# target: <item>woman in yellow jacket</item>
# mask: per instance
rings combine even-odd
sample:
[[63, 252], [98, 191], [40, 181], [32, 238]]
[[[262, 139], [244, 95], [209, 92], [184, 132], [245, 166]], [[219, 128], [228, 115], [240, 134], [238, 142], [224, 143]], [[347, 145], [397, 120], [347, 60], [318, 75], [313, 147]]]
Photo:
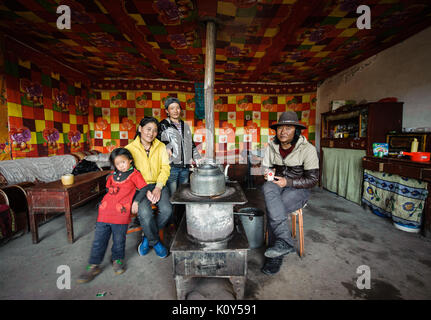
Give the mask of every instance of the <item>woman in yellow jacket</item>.
[[[168, 255], [168, 251], [165, 246], [161, 243], [159, 236], [159, 230], [165, 227], [172, 214], [172, 206], [169, 200], [170, 196], [166, 183], [170, 174], [170, 168], [169, 159], [165, 144], [156, 139], [158, 131], [158, 120], [152, 117], [144, 117], [139, 124], [134, 141], [128, 144], [125, 148], [130, 151], [134, 159], [135, 166], [141, 173], [148, 185], [146, 187], [146, 197], [138, 203], [135, 200], [132, 205], [132, 211], [137, 209], [140, 223], [144, 233], [142, 240], [138, 247], [138, 253], [142, 256], [147, 254], [152, 246], [155, 250], [159, 257], [164, 258]], [[159, 212], [155, 217], [150, 204], [157, 204]]]

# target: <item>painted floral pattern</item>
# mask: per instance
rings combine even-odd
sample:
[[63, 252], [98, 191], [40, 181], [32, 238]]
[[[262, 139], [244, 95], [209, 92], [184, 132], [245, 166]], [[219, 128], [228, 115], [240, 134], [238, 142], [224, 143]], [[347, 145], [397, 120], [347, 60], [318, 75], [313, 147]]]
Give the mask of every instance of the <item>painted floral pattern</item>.
[[237, 111], [251, 111], [252, 109], [252, 105], [251, 101], [248, 100], [250, 99], [244, 96], [238, 96], [237, 105]]
[[52, 91], [53, 93], [53, 97], [56, 105], [54, 106], [54, 110], [65, 112], [68, 112], [69, 110], [69, 95], [65, 92], [56, 88], [55, 87]]
[[136, 103], [141, 106], [147, 107], [148, 99], [147, 95], [143, 93], [135, 97], [136, 100]]
[[41, 84], [34, 82], [32, 82], [26, 79], [21, 79], [20, 83], [21, 87], [21, 91], [25, 94], [25, 98], [31, 103], [32, 103], [34, 107], [42, 107], [43, 105], [43, 99], [42, 88]]
[[80, 147], [81, 134], [77, 129], [76, 131], [72, 131], [68, 132], [68, 138], [70, 142], [71, 148], [76, 149]]
[[135, 128], [134, 122], [131, 120], [127, 118], [123, 118], [121, 123], [120, 126], [120, 130], [124, 131], [128, 131], [134, 128]]
[[75, 100], [77, 113], [79, 115], [88, 115], [89, 101], [86, 97], [76, 96]]
[[43, 137], [47, 142], [48, 148], [54, 149], [54, 150], [58, 149], [58, 145], [57, 141], [59, 140], [60, 136], [60, 135], [57, 129], [55, 128], [45, 128], [42, 133]]
[[193, 2], [189, 0], [177, 0], [176, 2], [168, 0], [157, 0], [153, 3], [153, 7], [159, 14], [159, 19], [163, 24], [170, 25], [176, 25], [180, 23], [181, 19], [185, 19], [189, 18], [194, 8], [193, 6]]
[[26, 127], [22, 127], [20, 128], [12, 128], [9, 133], [10, 134], [10, 138], [12, 142], [12, 148], [22, 151], [28, 151], [29, 149], [28, 143], [31, 139], [31, 134], [30, 130]]
[[116, 141], [112, 140], [111, 141], [107, 141], [106, 144], [107, 149], [110, 153], [111, 152], [117, 147], [117, 145]]

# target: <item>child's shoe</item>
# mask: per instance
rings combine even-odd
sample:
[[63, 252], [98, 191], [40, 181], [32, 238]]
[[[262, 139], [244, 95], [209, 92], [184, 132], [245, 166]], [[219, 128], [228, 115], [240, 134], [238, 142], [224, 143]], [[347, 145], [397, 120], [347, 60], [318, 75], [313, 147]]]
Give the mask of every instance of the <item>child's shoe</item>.
[[148, 240], [144, 235], [142, 238], [142, 242], [139, 244], [138, 249], [138, 253], [140, 256], [144, 256], [144, 255], [148, 254], [148, 253], [150, 249]]
[[159, 241], [154, 247], [153, 247], [156, 253], [160, 258], [164, 258], [167, 257], [168, 253], [168, 252], [164, 245]]
[[91, 281], [97, 274], [101, 272], [101, 270], [98, 265], [93, 264], [89, 264], [86, 268], [84, 272], [81, 274], [77, 280], [78, 283], [85, 283]]
[[118, 275], [124, 273], [125, 271], [123, 260], [124, 259], [118, 259], [113, 261], [113, 269], [115, 273], [116, 274]]

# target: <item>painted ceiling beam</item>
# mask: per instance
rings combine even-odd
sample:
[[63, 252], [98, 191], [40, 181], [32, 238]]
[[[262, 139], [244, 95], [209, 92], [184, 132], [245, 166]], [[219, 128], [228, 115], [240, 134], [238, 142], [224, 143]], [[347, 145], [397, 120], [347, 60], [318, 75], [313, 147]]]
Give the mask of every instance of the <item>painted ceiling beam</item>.
[[272, 62], [280, 60], [280, 56], [283, 49], [291, 39], [298, 27], [300, 27], [307, 18], [312, 15], [313, 12], [317, 12], [321, 10], [325, 4], [325, 1], [317, 0], [298, 0], [293, 6], [292, 11], [289, 18], [281, 24], [278, 34], [273, 39], [271, 47], [267, 48], [265, 55], [250, 77], [251, 82], [259, 81], [261, 74], [267, 72]]
[[103, 1], [104, 8], [108, 11], [111, 18], [115, 21], [116, 25], [122, 33], [126, 34], [136, 46], [145, 56], [152, 65], [169, 79], [175, 79], [175, 73], [171, 72], [168, 68], [159, 58], [156, 53], [154, 53], [150, 45], [146, 43], [144, 37], [138, 37], [139, 33], [136, 27], [135, 21], [125, 12], [124, 4], [124, 0], [118, 1], [109, 0], [107, 1]]
[[200, 0], [196, 0], [198, 11], [199, 17], [213, 17], [215, 18], [217, 14], [217, 1]]

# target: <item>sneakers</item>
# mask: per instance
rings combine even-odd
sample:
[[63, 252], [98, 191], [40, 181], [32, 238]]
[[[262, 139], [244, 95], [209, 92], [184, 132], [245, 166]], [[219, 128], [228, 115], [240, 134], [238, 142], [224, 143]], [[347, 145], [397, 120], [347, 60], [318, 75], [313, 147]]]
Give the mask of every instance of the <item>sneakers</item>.
[[168, 252], [164, 245], [159, 241], [155, 246], [154, 244], [154, 249], [156, 253], [160, 258], [164, 258], [168, 256]]
[[89, 264], [86, 268], [84, 272], [80, 275], [77, 281], [79, 283], [85, 283], [91, 281], [97, 274], [101, 272], [101, 270], [99, 267], [99, 265]]
[[[101, 272], [99, 265], [91, 264], [89, 264], [86, 268], [84, 272], [81, 274], [77, 280], [78, 283], [85, 283], [90, 281], [94, 279], [95, 276]], [[125, 272], [124, 263], [122, 259], [118, 259], [114, 261], [113, 262], [113, 269], [116, 275], [117, 274], [121, 274]]]
[[150, 249], [148, 240], [144, 235], [142, 238], [142, 242], [139, 244], [138, 249], [138, 253], [140, 256], [144, 256], [144, 255], [148, 254], [148, 253]]
[[263, 266], [261, 270], [263, 274], [272, 275], [278, 273], [282, 264], [283, 260], [283, 256], [279, 256], [281, 257], [271, 258], [265, 258], [264, 266]]
[[277, 239], [272, 247], [268, 248], [265, 252], [264, 255], [268, 258], [274, 258], [283, 256], [295, 251], [295, 248], [290, 245], [285, 241], [281, 239]]
[[[147, 255], [150, 249], [150, 248], [148, 240], [145, 236], [143, 236], [142, 241], [139, 245], [138, 248], [138, 254], [141, 256]], [[164, 245], [159, 241], [153, 247], [156, 253], [160, 258], [164, 258], [168, 256], [168, 251]]]
[[113, 262], [113, 269], [115, 273], [116, 274], [118, 275], [124, 273], [125, 271], [124, 264], [122, 259], [118, 259], [114, 261]]

